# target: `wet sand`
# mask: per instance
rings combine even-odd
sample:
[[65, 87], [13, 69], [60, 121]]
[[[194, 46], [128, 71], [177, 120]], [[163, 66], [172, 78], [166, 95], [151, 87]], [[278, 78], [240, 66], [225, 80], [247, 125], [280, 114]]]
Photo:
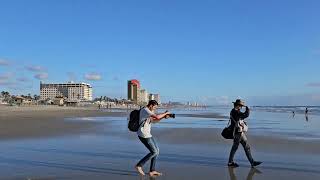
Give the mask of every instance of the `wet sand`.
[[[263, 165], [255, 169], [251, 169], [244, 155], [242, 147], [240, 148], [235, 159], [241, 166], [236, 169], [229, 169], [226, 165], [227, 158], [230, 147], [230, 143], [222, 144], [211, 142], [210, 144], [202, 143], [198, 143], [194, 137], [195, 131], [187, 130], [190, 134], [186, 135], [187, 142], [180, 143], [168, 141], [167, 137], [161, 137], [161, 132], [156, 130], [154, 134], [160, 148], [160, 154], [157, 164], [157, 169], [165, 174], [161, 177], [153, 178], [147, 176], [143, 178], [139, 177], [134, 170], [133, 167], [138, 160], [148, 153], [145, 147], [139, 142], [134, 134], [123, 131], [120, 131], [122, 138], [117, 134], [112, 133], [108, 135], [84, 135], [77, 137], [70, 137], [48, 138], [40, 140], [34, 140], [3, 142], [0, 143], [0, 147], [2, 150], [0, 157], [0, 179], [6, 179], [11, 180], [20, 179], [85, 180], [89, 179], [98, 180], [110, 179], [131, 180], [151, 179], [166, 180], [189, 180], [200, 179], [209, 180], [213, 179], [226, 180], [266, 180], [273, 179], [314, 180], [320, 178], [320, 168], [319, 154], [311, 154], [307, 152], [293, 152], [290, 146], [285, 153], [277, 150], [278, 142], [276, 141], [272, 144], [265, 144], [273, 146], [273, 151], [265, 151], [259, 148], [252, 141], [252, 150], [255, 158], [264, 162]], [[148, 162], [144, 168], [146, 172], [149, 167]], [[108, 124], [108, 128], [114, 128], [112, 124]]]
[[206, 113], [202, 114], [198, 113], [194, 113], [190, 114], [177, 114], [177, 116], [183, 117], [187, 117], [202, 118], [213, 118], [217, 119], [215, 118], [224, 119], [228, 119], [228, 117], [217, 113]]
[[[217, 145], [223, 145], [227, 144], [232, 145], [232, 140], [227, 140], [222, 138], [221, 133], [222, 129], [206, 128], [178, 128], [174, 129], [161, 129], [154, 131], [154, 135], [158, 137], [158, 139], [168, 143], [178, 144]], [[285, 153], [302, 153], [315, 154], [320, 155], [320, 140], [312, 140], [292, 139], [288, 139], [284, 137], [278, 137], [271, 134], [265, 134], [261, 135], [251, 134], [249, 131], [247, 134], [250, 144], [252, 144], [255, 149], [260, 150], [266, 152], [276, 152], [274, 151]]]
[[[197, 179], [246, 180], [292, 179], [316, 180], [320, 178], [320, 141], [314, 140], [288, 139], [270, 134], [255, 134], [248, 131], [248, 138], [251, 145], [254, 158], [265, 162], [256, 169], [251, 169], [245, 157], [242, 147], [240, 147], [235, 158], [240, 165], [238, 169], [229, 169], [226, 165], [228, 154], [231, 147], [232, 141], [223, 139], [220, 134], [221, 129], [217, 128], [160, 128], [155, 125], [153, 129], [153, 134], [157, 141], [160, 148], [160, 154], [157, 165], [157, 169], [163, 172], [164, 176], [156, 178], [145, 177], [141, 179], [133, 169], [134, 164], [148, 152], [138, 140], [136, 134], [127, 131], [125, 117], [128, 112], [103, 112], [96, 109], [47, 107], [33, 108], [6, 107], [7, 109], [0, 107], [1, 118], [0, 135], [4, 141], [0, 141], [0, 148], [3, 152], [0, 156], [0, 179], [12, 180], [17, 179], [57, 179], [61, 180], [112, 179], [128, 180], [153, 179], [165, 180], [174, 179], [192, 180]], [[102, 121], [93, 119], [83, 120], [82, 117], [102, 117]], [[223, 117], [210, 116], [210, 118], [220, 118], [224, 121]], [[197, 113], [186, 117], [198, 117]], [[144, 169], [148, 171], [148, 162]], [[64, 120], [69, 117], [75, 120]]]

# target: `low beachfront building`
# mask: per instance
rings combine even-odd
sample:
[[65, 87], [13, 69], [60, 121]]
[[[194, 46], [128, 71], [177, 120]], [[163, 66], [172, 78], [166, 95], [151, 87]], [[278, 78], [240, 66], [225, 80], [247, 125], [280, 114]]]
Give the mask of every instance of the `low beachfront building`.
[[14, 104], [18, 105], [22, 105], [24, 102], [25, 98], [24, 98], [20, 96], [16, 96], [15, 98], [14, 96]]
[[64, 101], [65, 101], [63, 97], [56, 97], [53, 102], [54, 105], [63, 106], [64, 105]]
[[35, 101], [32, 99], [20, 96], [17, 96], [13, 98], [13, 100], [12, 104], [21, 105], [30, 105], [35, 104]]

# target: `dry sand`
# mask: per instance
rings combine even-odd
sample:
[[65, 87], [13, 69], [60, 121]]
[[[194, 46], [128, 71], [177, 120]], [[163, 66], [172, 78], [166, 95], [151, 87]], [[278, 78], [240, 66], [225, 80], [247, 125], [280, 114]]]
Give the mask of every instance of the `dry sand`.
[[0, 106], [0, 139], [25, 138], [43, 137], [59, 135], [64, 135], [78, 133], [89, 133], [96, 130], [100, 123], [98, 122], [83, 121], [79, 122], [71, 121], [65, 121], [64, 118], [79, 117], [117, 116], [125, 116], [128, 114], [125, 112], [112, 112], [102, 111], [95, 108], [73, 107], [44, 106], [17, 107], [5, 106]]
[[[102, 122], [78, 121], [65, 121], [65, 118], [80, 117], [127, 117], [129, 112], [125, 110], [117, 109], [117, 112], [111, 112], [105, 109], [104, 110], [100, 110], [94, 107], [70, 107], [48, 106], [0, 106], [0, 139], [25, 138], [45, 137], [50, 136], [56, 136], [79, 133], [91, 133], [89, 132], [99, 133], [97, 128]], [[179, 116], [187, 117], [210, 118], [225, 118], [225, 117], [215, 113], [208, 114], [179, 114]]]

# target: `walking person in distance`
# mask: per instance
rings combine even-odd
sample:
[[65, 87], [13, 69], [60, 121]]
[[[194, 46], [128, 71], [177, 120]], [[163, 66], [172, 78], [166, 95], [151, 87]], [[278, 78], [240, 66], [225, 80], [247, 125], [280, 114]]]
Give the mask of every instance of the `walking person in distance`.
[[[238, 164], [234, 162], [234, 157], [240, 143], [241, 143], [245, 151], [247, 157], [252, 167], [254, 167], [259, 165], [263, 162], [255, 161], [252, 157], [252, 156], [250, 148], [245, 132], [247, 127], [244, 121], [243, 120], [248, 117], [249, 117], [250, 111], [248, 107], [247, 106], [246, 107], [244, 102], [239, 99], [237, 99], [234, 103], [233, 101], [234, 107], [230, 113], [231, 122], [231, 126], [234, 130], [234, 134], [233, 145], [230, 152], [228, 164], [229, 167], [239, 167], [239, 165]], [[241, 112], [242, 107], [246, 108], [245, 112]]]

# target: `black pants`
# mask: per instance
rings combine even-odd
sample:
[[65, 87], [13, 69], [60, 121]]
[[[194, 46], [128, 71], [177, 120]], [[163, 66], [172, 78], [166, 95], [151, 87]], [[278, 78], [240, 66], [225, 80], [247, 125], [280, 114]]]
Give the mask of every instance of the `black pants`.
[[234, 158], [234, 156], [237, 150], [240, 143], [241, 143], [245, 151], [247, 157], [250, 163], [252, 164], [254, 161], [251, 154], [250, 146], [249, 146], [247, 138], [245, 133], [241, 132], [243, 133], [235, 133], [233, 145], [230, 152], [229, 159], [229, 163], [232, 163]]

